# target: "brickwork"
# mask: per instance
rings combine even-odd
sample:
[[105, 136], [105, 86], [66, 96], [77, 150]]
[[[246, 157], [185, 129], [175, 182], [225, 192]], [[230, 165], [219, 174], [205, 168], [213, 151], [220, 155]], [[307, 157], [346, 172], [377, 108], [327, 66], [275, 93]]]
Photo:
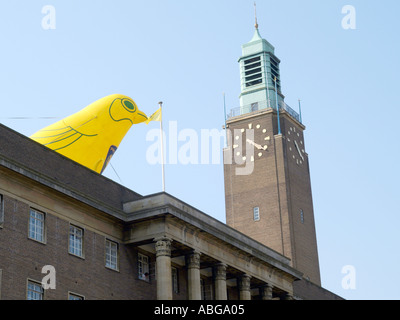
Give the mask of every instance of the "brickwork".
[[[305, 150], [303, 134], [304, 127], [298, 124], [285, 114], [281, 115], [281, 135], [278, 134], [276, 113], [270, 110], [228, 121], [230, 132], [240, 132], [251, 127], [254, 131], [254, 140], [256, 144], [268, 145], [267, 151], [262, 151], [262, 156], [258, 156], [259, 151], [255, 147], [254, 164], [253, 174], [240, 176], [236, 174], [236, 168], [241, 166], [233, 161], [233, 165], [226, 164], [224, 168], [226, 203], [226, 223], [258, 241], [290, 258], [294, 267], [301, 271], [315, 283], [320, 284], [319, 266], [310, 180], [308, 161], [308, 154], [304, 154], [301, 164], [292, 157], [299, 157], [294, 141], [294, 135], [300, 148]], [[232, 145], [242, 142], [242, 150], [246, 150], [247, 139], [243, 132], [244, 138], [237, 140], [237, 136], [233, 134]], [[260, 213], [260, 221], [253, 221], [253, 207], [259, 207]], [[270, 140], [265, 140], [266, 136], [270, 136]], [[297, 130], [293, 133], [290, 128]]]
[[[227, 224], [240, 231], [265, 244], [265, 234], [269, 234], [268, 246], [277, 251], [282, 252], [283, 249], [281, 228], [276, 228], [280, 223], [281, 218], [279, 212], [279, 198], [277, 184], [275, 155], [275, 146], [273, 141], [271, 117], [264, 117], [255, 121], [252, 119], [247, 119], [230, 125], [230, 129], [233, 133], [235, 129], [248, 129], [250, 124], [255, 128], [259, 124], [261, 130], [255, 130], [254, 135], [254, 141], [261, 144], [266, 136], [270, 136], [271, 140], [265, 143], [268, 147], [268, 151], [264, 152], [262, 157], [258, 157], [257, 149], [255, 152], [254, 172], [249, 176], [245, 175], [242, 176], [236, 175], [236, 168], [243, 166], [236, 164], [224, 166], [225, 174], [226, 203], [227, 211]], [[255, 222], [253, 219], [253, 207], [260, 207], [260, 220]], [[247, 138], [244, 132], [241, 140], [242, 146], [242, 150], [246, 150], [246, 142]], [[267, 129], [266, 134], [261, 131]]]
[[[45, 212], [45, 243], [41, 243], [28, 238], [28, 229], [30, 205], [9, 196], [4, 196], [5, 212], [4, 226], [0, 231], [0, 243], [8, 245], [0, 247], [0, 269], [2, 269], [2, 299], [26, 299], [27, 285], [27, 279], [40, 282], [45, 275], [41, 273], [43, 266], [48, 265], [54, 266], [56, 271], [56, 290], [46, 290], [44, 295], [45, 299], [54, 300], [64, 300], [68, 298], [68, 292], [72, 292], [83, 296], [87, 299], [155, 299], [155, 280], [148, 283], [137, 278], [137, 252], [134, 248], [119, 244], [119, 270], [117, 271], [105, 267], [105, 242], [107, 235], [97, 233], [84, 227], [83, 258], [68, 253], [69, 228], [70, 224], [67, 218], [63, 219], [49, 212]], [[184, 277], [179, 279], [184, 285]], [[74, 221], [74, 225], [80, 225]]]
[[[319, 285], [321, 284], [315, 225], [309, 163], [305, 145], [303, 127], [288, 117], [284, 117], [282, 124], [282, 131], [284, 138], [284, 153], [286, 153], [287, 188], [288, 200], [288, 210], [291, 223], [293, 247], [293, 259], [297, 268], [303, 272], [305, 278], [310, 280]], [[299, 158], [298, 150], [294, 142], [295, 140], [305, 160]]]
[[[175, 198], [165, 193], [143, 197], [72, 162], [53, 153], [46, 157], [49, 151], [26, 138], [0, 125], [0, 191], [4, 205], [4, 221], [0, 227], [0, 298], [6, 300], [22, 300], [27, 298], [27, 281], [40, 283], [45, 275], [41, 273], [43, 266], [52, 265], [56, 272], [56, 289], [44, 290], [44, 300], [66, 300], [70, 292], [90, 300], [141, 300], [153, 300], [157, 298], [157, 287], [161, 287], [161, 281], [157, 283], [155, 238], [168, 237], [172, 240], [170, 265], [178, 270], [179, 291], [172, 294], [173, 300], [188, 299], [189, 276], [184, 257], [195, 249], [201, 252], [200, 272], [208, 293], [215, 296], [212, 267], [219, 263], [226, 265], [230, 271], [226, 281], [228, 299], [240, 299], [237, 279], [244, 274], [250, 274], [253, 298], [261, 298], [256, 289], [270, 283], [275, 299], [293, 294], [293, 281], [301, 279], [301, 272], [289, 266], [289, 259]], [[261, 219], [257, 223], [263, 226], [263, 230], [250, 226], [261, 242], [267, 228], [276, 250], [291, 250], [293, 226], [289, 215], [281, 212], [294, 205], [285, 200], [287, 181], [280, 176], [288, 176], [287, 166], [281, 164], [277, 158], [267, 153], [265, 158], [256, 159], [255, 173], [260, 177], [251, 183], [242, 175], [239, 185], [231, 182], [233, 208], [243, 212], [247, 210], [237, 192], [242, 192], [251, 201], [251, 207], [259, 206]], [[39, 242], [29, 238], [29, 221], [31, 208], [43, 213], [45, 217], [44, 240]], [[69, 253], [70, 225], [83, 229], [83, 253], [80, 257]], [[106, 239], [118, 244], [118, 269], [114, 270], [106, 267]], [[139, 279], [138, 252], [148, 257], [149, 275], [145, 280]], [[279, 149], [285, 152], [284, 141], [271, 136], [268, 152]], [[231, 218], [236, 227], [246, 234], [247, 216], [237, 219], [235, 211]], [[275, 181], [279, 181], [272, 191], [274, 173], [268, 172], [268, 168], [275, 165]], [[274, 122], [266, 118], [265, 126], [275, 127]], [[26, 157], [27, 152], [33, 154], [32, 158]], [[281, 229], [276, 229], [272, 222], [279, 225]], [[267, 208], [275, 208], [272, 213]], [[10, 139], [3, 142], [5, 136]], [[280, 155], [276, 150], [273, 154]]]

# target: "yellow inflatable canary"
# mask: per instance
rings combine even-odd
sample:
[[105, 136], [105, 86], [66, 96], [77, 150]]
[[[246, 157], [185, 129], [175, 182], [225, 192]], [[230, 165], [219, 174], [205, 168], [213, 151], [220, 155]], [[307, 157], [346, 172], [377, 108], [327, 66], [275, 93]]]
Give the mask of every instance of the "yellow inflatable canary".
[[103, 173], [122, 140], [133, 124], [145, 122], [148, 118], [145, 113], [139, 110], [135, 102], [130, 98], [123, 95], [115, 94], [103, 98], [91, 104], [82, 110], [51, 125], [33, 134], [30, 138], [63, 155], [99, 173]]

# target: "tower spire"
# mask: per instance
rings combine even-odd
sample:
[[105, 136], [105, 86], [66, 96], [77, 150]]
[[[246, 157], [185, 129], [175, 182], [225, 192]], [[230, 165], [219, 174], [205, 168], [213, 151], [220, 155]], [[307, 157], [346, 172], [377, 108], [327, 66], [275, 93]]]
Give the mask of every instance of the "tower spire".
[[256, 3], [257, 2], [254, 2], [255, 16], [255, 28], [258, 29], [257, 13]]

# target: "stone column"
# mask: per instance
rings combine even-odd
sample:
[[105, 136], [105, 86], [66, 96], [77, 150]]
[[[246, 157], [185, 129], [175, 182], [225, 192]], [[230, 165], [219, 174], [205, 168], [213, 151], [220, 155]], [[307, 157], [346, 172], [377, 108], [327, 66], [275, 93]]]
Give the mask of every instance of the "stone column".
[[157, 288], [157, 300], [172, 300], [172, 282], [171, 259], [171, 240], [167, 238], [162, 238], [160, 239], [155, 239], [156, 243], [155, 247], [156, 251], [156, 266]]
[[196, 251], [194, 251], [194, 252], [186, 256], [186, 263], [188, 271], [188, 299], [191, 300], [201, 300], [201, 294], [200, 271], [200, 253]]
[[285, 298], [284, 296], [284, 300], [288, 300], [289, 301], [294, 300], [293, 295], [289, 293], [286, 293]]
[[220, 264], [215, 265], [213, 269], [214, 275], [215, 295], [215, 300], [227, 300], [227, 295], [226, 274], [226, 270], [227, 266], [222, 263], [218, 263]]
[[242, 300], [251, 300], [251, 293], [250, 282], [251, 276], [244, 274], [238, 279], [239, 281], [239, 292], [240, 294], [239, 299]]
[[259, 289], [261, 294], [262, 300], [272, 300], [272, 296], [273, 286], [269, 284], [267, 284]]

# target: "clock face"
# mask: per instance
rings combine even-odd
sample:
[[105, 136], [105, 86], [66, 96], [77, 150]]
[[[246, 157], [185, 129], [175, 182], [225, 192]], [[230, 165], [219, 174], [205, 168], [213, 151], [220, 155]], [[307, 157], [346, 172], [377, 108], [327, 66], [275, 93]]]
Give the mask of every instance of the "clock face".
[[295, 161], [297, 165], [302, 165], [305, 161], [305, 154], [303, 138], [302, 134], [295, 128], [297, 127], [290, 127], [287, 133], [287, 140], [289, 148], [289, 157], [290, 157]]
[[[246, 155], [242, 155], [240, 151], [239, 144], [242, 140], [240, 139], [246, 140], [247, 147], [254, 147], [254, 152], [249, 161], [254, 162], [258, 158], [262, 158], [268, 154], [268, 149], [270, 144], [271, 138], [267, 131], [267, 129], [263, 127], [260, 123], [250, 123], [247, 128], [242, 128], [240, 131], [242, 136], [238, 135], [234, 136], [234, 141], [233, 148], [235, 157], [242, 157], [243, 162], [244, 161], [248, 160]], [[246, 130], [250, 129], [255, 131], [253, 137], [246, 137]]]
[[[252, 145], [254, 148], [254, 156], [251, 157], [251, 161], [253, 161], [257, 158], [261, 158], [267, 154], [269, 145], [271, 138], [267, 131], [267, 129], [263, 127], [260, 123], [251, 123], [248, 125], [248, 129], [253, 129], [254, 131], [254, 140], [252, 136], [252, 138], [247, 138], [246, 141], [247, 145], [251, 147]], [[246, 130], [247, 129], [243, 128], [242, 127], [241, 131], [243, 134]], [[243, 157], [243, 160], [246, 160], [246, 157]]]

